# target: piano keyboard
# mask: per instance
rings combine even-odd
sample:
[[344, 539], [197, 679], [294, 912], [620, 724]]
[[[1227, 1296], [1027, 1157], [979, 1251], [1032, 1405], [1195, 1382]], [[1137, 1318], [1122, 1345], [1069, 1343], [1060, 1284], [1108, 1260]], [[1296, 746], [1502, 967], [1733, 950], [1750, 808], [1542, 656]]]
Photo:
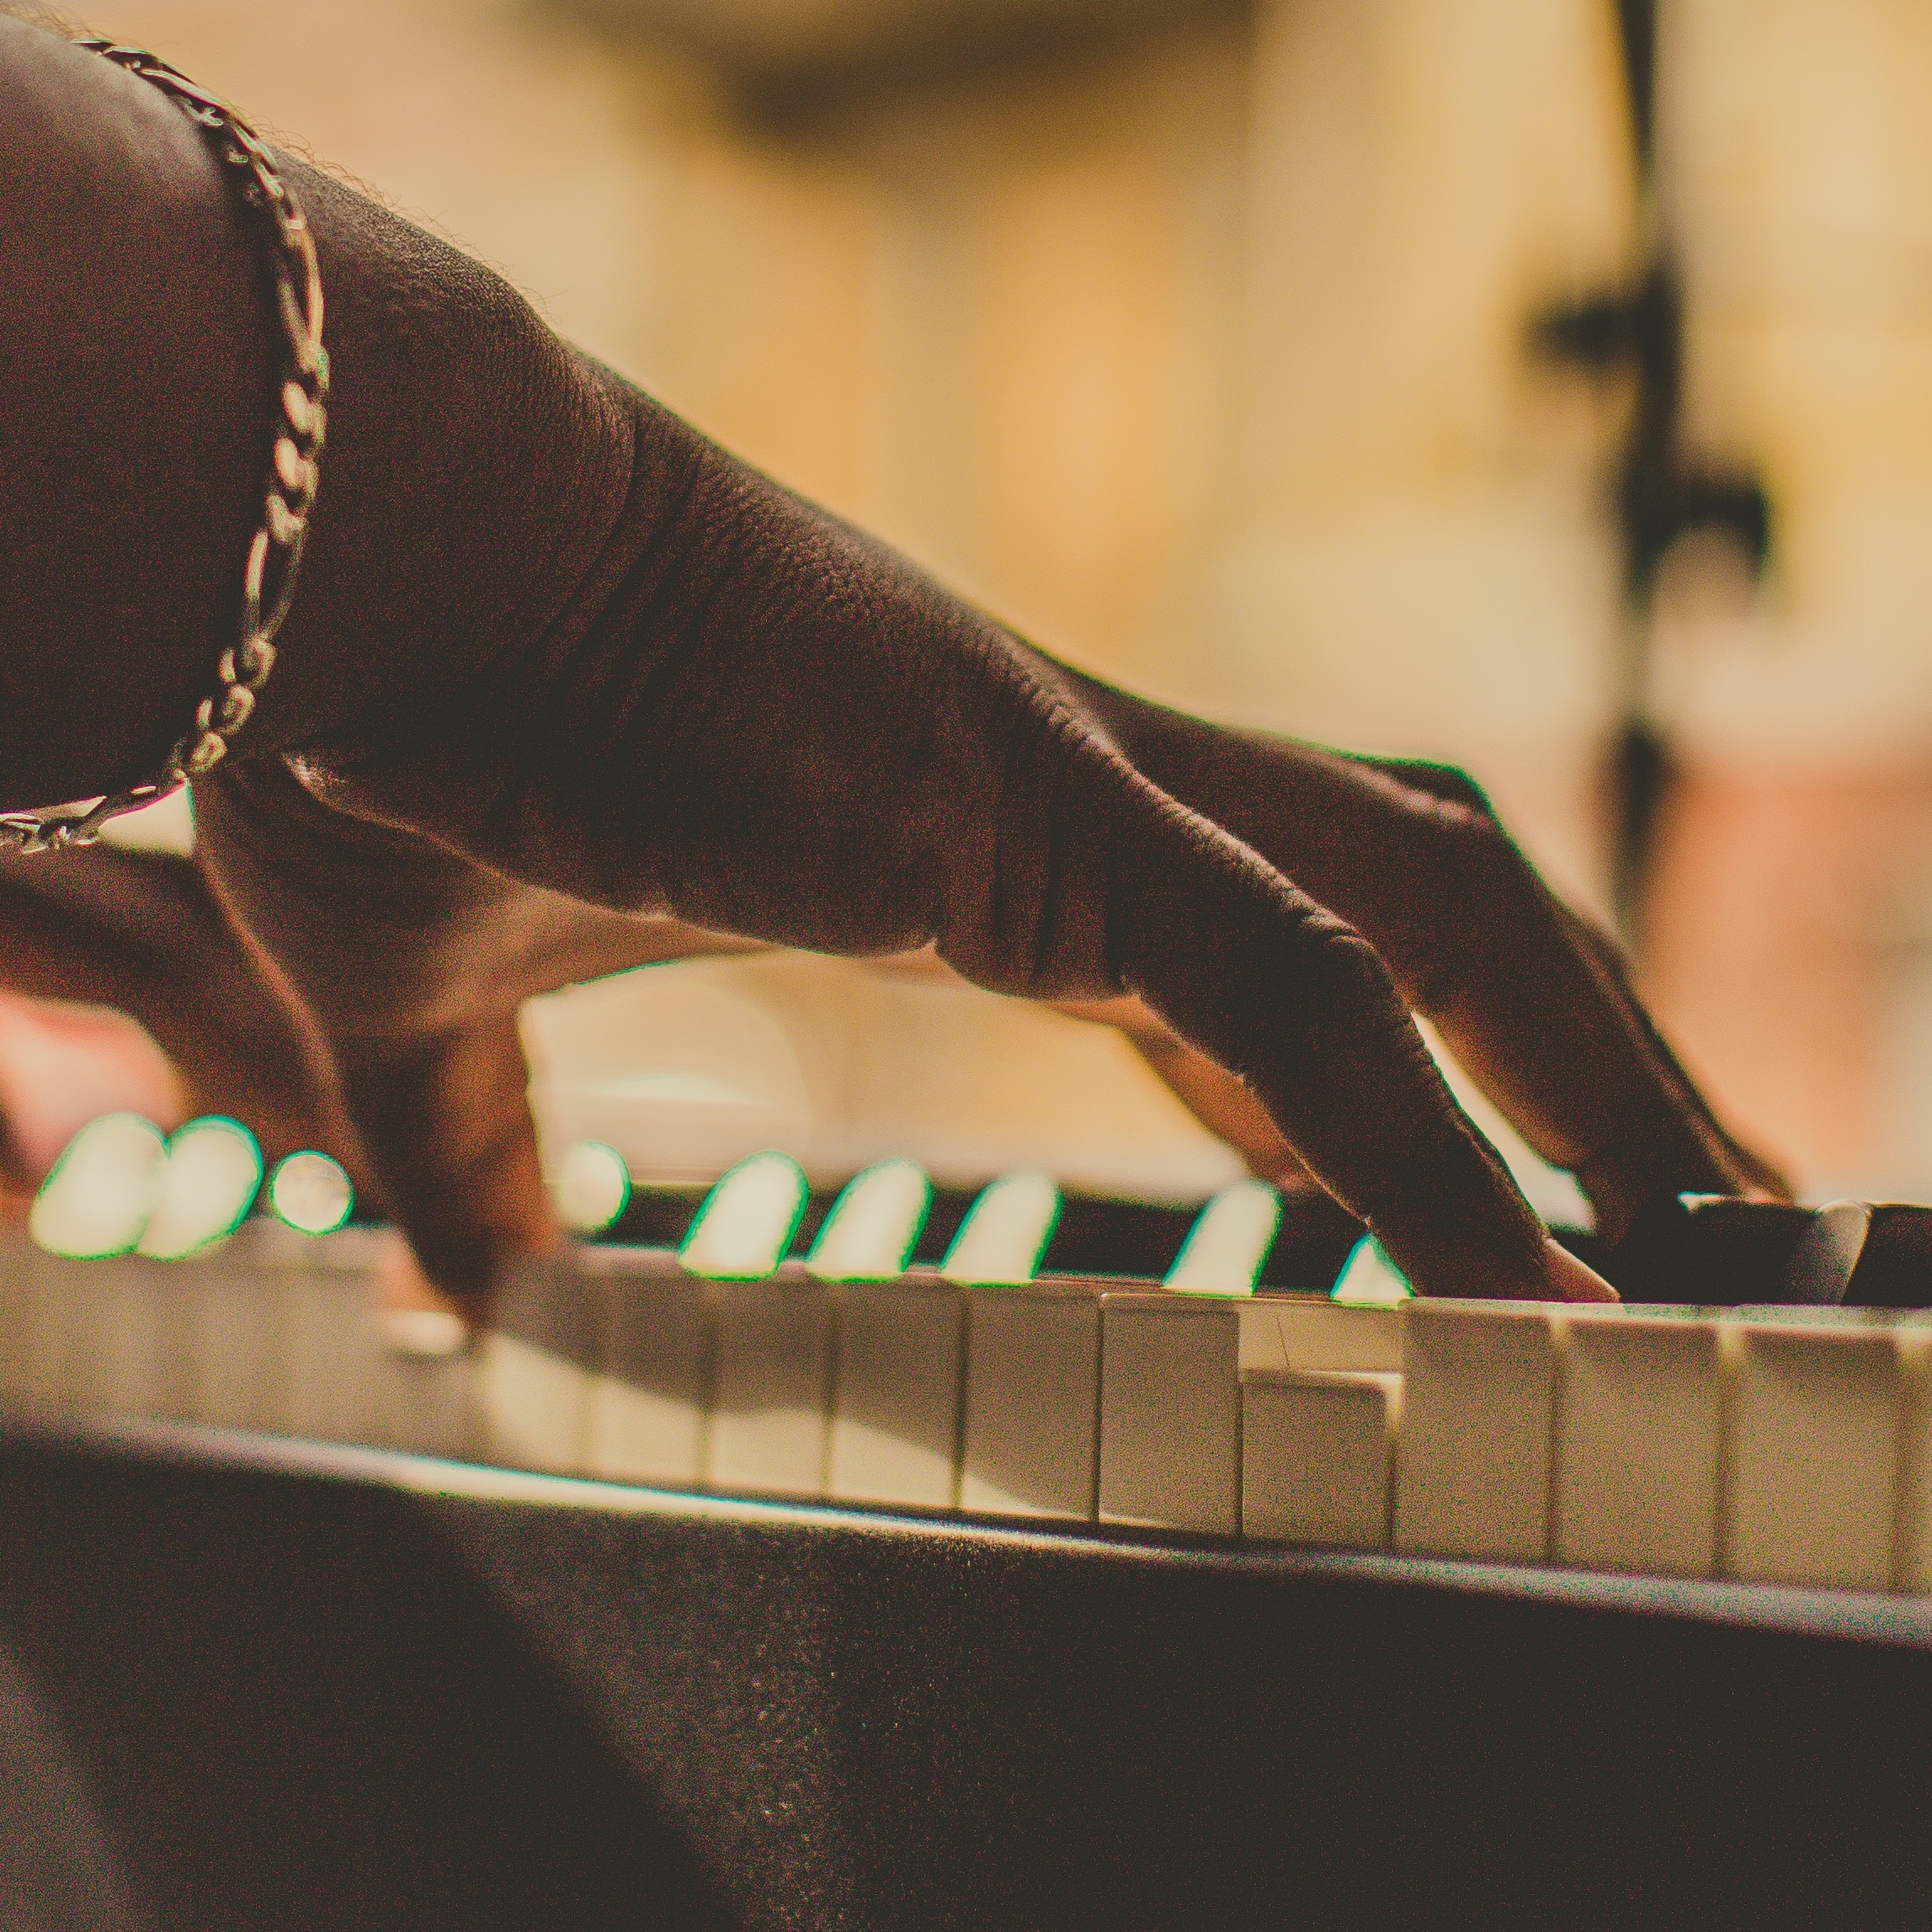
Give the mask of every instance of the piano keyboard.
[[[1058, 1207], [1051, 1183], [1018, 1174], [985, 1190], [938, 1269], [905, 1269], [930, 1192], [918, 1168], [887, 1163], [846, 1190], [803, 1261], [783, 1259], [805, 1202], [804, 1177], [785, 1156], [759, 1156], [733, 1170], [700, 1207], [679, 1251], [588, 1247], [525, 1264], [504, 1284], [493, 1328], [472, 1341], [450, 1315], [377, 1309], [371, 1288], [384, 1236], [357, 1228], [313, 1238], [261, 1220], [199, 1259], [63, 1260], [15, 1239], [0, 1251], [0, 1400], [44, 1413], [143, 1416], [652, 1487], [1526, 1565], [1877, 1591], [1932, 1592], [1932, 1313], [1831, 1307], [1714, 1309], [1416, 1301], [1365, 1245], [1329, 1296], [1252, 1290], [1276, 1225], [1270, 1190], [1249, 1183], [1210, 1204], [1163, 1283], [1036, 1276]], [[1809, 1243], [1855, 1254], [1835, 1210]]]

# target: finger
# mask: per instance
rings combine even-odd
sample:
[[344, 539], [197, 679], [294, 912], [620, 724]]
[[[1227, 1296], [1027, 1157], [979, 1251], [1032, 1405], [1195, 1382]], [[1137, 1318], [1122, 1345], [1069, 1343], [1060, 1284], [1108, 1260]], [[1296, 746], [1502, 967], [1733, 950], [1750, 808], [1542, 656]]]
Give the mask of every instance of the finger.
[[349, 817], [319, 804], [277, 760], [228, 766], [197, 786], [200, 851], [221, 886], [317, 1017], [340, 1074], [345, 1100], [385, 1198], [434, 1281], [477, 1312], [508, 1258], [549, 1248], [559, 1238], [541, 1169], [517, 1014], [529, 994], [653, 961], [742, 949], [744, 944], [670, 919], [629, 919], [494, 876], [397, 828]]
[[139, 1022], [183, 1078], [187, 1111], [226, 1113], [250, 1127], [269, 1163], [306, 1147], [330, 1152], [365, 1189], [370, 1175], [316, 1024], [222, 909], [191, 861], [173, 854], [97, 845], [62, 854], [56, 861], [0, 853], [0, 986], [37, 999], [82, 1002], [114, 1009]]
[[405, 1333], [411, 1324], [408, 1318], [425, 1315], [455, 1317], [462, 1326], [460, 1334], [473, 1328], [478, 1311], [473, 1303], [460, 1301], [445, 1293], [425, 1272], [413, 1250], [398, 1230], [391, 1227], [379, 1241], [369, 1284], [370, 1301], [380, 1320], [402, 1315]]
[[1542, 1229], [1497, 1157], [1453, 1102], [1382, 962], [1360, 935], [1286, 882], [1257, 855], [1100, 751], [1079, 754], [1081, 776], [1097, 795], [1088, 810], [1107, 826], [1110, 856], [1105, 940], [1121, 980], [1199, 1049], [1248, 1082], [1305, 1166], [1335, 1198], [1367, 1224], [1422, 1293], [1541, 1297], [1552, 1289]]
[[1719, 1120], [1707, 1099], [1685, 1071], [1632, 987], [1627, 958], [1612, 937], [1573, 907], [1559, 906], [1576, 943], [1594, 964], [1614, 998], [1629, 1013], [1647, 1043], [1663, 1078], [1672, 1086], [1685, 1111], [1702, 1123], [1721, 1160], [1744, 1177], [1746, 1191], [1769, 1200], [1788, 1202], [1796, 1198], [1790, 1179], [1774, 1163], [1739, 1139]]
[[1355, 924], [1386, 958], [1404, 998], [1435, 1023], [1450, 1048], [1541, 1156], [1583, 1177], [1606, 1231], [1614, 1234], [1650, 1197], [1690, 1188], [1729, 1193], [1756, 1183], [1764, 1170], [1724, 1134], [1660, 1041], [1625, 981], [1606, 974], [1599, 955], [1578, 939], [1579, 922], [1551, 894], [1466, 778], [1436, 767], [1379, 767], [1288, 741], [1219, 730], [1074, 676], [1070, 685], [1155, 780], [1234, 831], [1312, 895]]
[[133, 1112], [170, 1133], [190, 1117], [183, 1082], [146, 1034], [128, 1017], [100, 1005], [40, 1001], [0, 992], [0, 1135], [9, 1184], [31, 1199], [77, 1132], [107, 1113]]
[[[1497, 1005], [1509, 996], [1507, 980], [1493, 997], [1472, 955], [1481, 939], [1477, 913], [1452, 934], [1454, 994], [1440, 1000], [1450, 1044], [1473, 1072], [1487, 1066], [1490, 1089], [1514, 1100], [1522, 1117], [1546, 1133], [1567, 1100], [1573, 1111], [1567, 1160], [1597, 1205], [1605, 1232], [1615, 1235], [1651, 1199], [1687, 1189], [1791, 1196], [1785, 1178], [1725, 1129], [1662, 1036], [1631, 985], [1627, 963], [1614, 939], [1549, 891], [1498, 821], [1484, 795], [1464, 774], [1441, 766], [1382, 764], [1380, 769], [1457, 816], [1450, 836], [1463, 846], [1463, 876], [1450, 880], [1450, 894], [1472, 907], [1496, 904], [1502, 920], [1516, 915], [1537, 944], [1521, 967], [1548, 987], [1554, 1039], [1535, 1041], [1543, 1051], [1530, 1059]], [[1594, 1123], [1583, 1119], [1593, 1101], [1599, 1104]], [[1578, 1150], [1575, 1141], [1594, 1134], [1594, 1143]]]
[[1072, 1017], [1113, 1027], [1122, 1034], [1150, 1068], [1204, 1127], [1238, 1152], [1251, 1174], [1285, 1190], [1312, 1185], [1307, 1169], [1251, 1088], [1182, 1039], [1140, 999], [1129, 997], [1101, 1001], [1055, 1001], [1051, 1003]]
[[351, 1042], [343, 1055], [349, 1099], [405, 1232], [431, 1277], [454, 1297], [478, 1311], [486, 1307], [498, 1273], [509, 1257], [545, 1252], [562, 1240], [543, 1180], [535, 1130], [527, 1103], [529, 1072], [514, 1020], [498, 1019], [435, 1035], [402, 1041], [364, 1036]]
[[1718, 1120], [1708, 1100], [1684, 1068], [1634, 988], [1628, 959], [1614, 937], [1591, 918], [1545, 888], [1502, 827], [1485, 793], [1465, 774], [1451, 767], [1418, 761], [1351, 758], [1348, 762], [1380, 771], [1408, 788], [1485, 820], [1507, 850], [1500, 860], [1526, 871], [1547, 901], [1571, 945], [1595, 975], [1599, 996], [1621, 1017], [1647, 1062], [1647, 1072], [1674, 1099], [1682, 1118], [1704, 1142], [1716, 1168], [1746, 1190], [1786, 1201], [1792, 1198], [1790, 1183], [1775, 1165], [1743, 1143]]
[[318, 1018], [340, 1071], [346, 1102], [389, 1206], [429, 1275], [450, 1293], [480, 1302], [498, 1264], [508, 1254], [543, 1249], [558, 1237], [541, 1179], [512, 992], [490, 984], [487, 963], [463, 945], [464, 932], [487, 927], [492, 902], [508, 888], [418, 840], [319, 812], [274, 764], [226, 769], [198, 785], [200, 851], [221, 889]]
[[1578, 1303], [1616, 1303], [1621, 1299], [1615, 1288], [1552, 1238], [1546, 1238], [1546, 1254], [1548, 1275], [1554, 1299]]

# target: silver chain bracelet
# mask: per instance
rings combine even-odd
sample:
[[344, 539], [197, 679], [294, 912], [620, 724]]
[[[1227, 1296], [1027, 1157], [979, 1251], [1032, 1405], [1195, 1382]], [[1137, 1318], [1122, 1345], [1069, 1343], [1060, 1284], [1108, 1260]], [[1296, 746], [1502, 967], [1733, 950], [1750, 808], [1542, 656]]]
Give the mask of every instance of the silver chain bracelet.
[[323, 299], [317, 255], [306, 220], [264, 142], [230, 107], [149, 52], [97, 39], [82, 39], [74, 44], [99, 54], [168, 94], [203, 132], [263, 245], [281, 336], [281, 369], [263, 516], [247, 552], [238, 635], [218, 661], [216, 684], [154, 775], [97, 800], [40, 811], [0, 813], [0, 845], [32, 853], [92, 843], [106, 821], [157, 802], [219, 762], [247, 720], [275, 662], [274, 641], [291, 601], [318, 480], [328, 388], [328, 359], [322, 342]]

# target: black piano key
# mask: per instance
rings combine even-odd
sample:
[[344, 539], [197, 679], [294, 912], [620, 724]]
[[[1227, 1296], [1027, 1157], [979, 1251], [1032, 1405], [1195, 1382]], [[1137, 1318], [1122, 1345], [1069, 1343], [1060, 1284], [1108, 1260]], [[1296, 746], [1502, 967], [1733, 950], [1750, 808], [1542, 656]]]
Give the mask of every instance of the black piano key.
[[[1836, 1304], [1890, 1307], [1932, 1307], [1932, 1208], [1897, 1204], [1871, 1205], [1869, 1226], [1849, 1251], [1813, 1247], [1795, 1275], [1800, 1248], [1820, 1210], [1694, 1195], [1666, 1200], [1648, 1209], [1615, 1248], [1583, 1230], [1556, 1229], [1565, 1246], [1614, 1283], [1626, 1301], [1704, 1306]], [[1041, 1269], [1051, 1275], [1163, 1278], [1190, 1230], [1200, 1208], [1068, 1195]], [[1360, 1221], [1317, 1190], [1286, 1192], [1280, 1229], [1257, 1281], [1263, 1288], [1324, 1289], [1332, 1284], [1364, 1228]], [[705, 1190], [639, 1188], [621, 1220], [599, 1238], [621, 1245], [674, 1248], [682, 1239]], [[977, 1190], [939, 1188], [913, 1258], [914, 1266], [937, 1264], [976, 1198]], [[836, 1189], [813, 1191], [791, 1244], [794, 1257], [803, 1257], [836, 1198]], [[1848, 1215], [1836, 1237], [1840, 1245], [1852, 1235]]]
[[1656, 1203], [1643, 1211], [1604, 1262], [1604, 1272], [1626, 1301], [1698, 1306], [1780, 1303], [1819, 1299], [1814, 1292], [1795, 1292], [1788, 1275], [1794, 1253], [1812, 1225], [1816, 1211], [1786, 1205], [1711, 1196], [1682, 1195]]
[[1903, 1308], [1932, 1307], [1932, 1209], [1916, 1206], [1841, 1201], [1818, 1209], [1706, 1196], [1683, 1196], [1647, 1209], [1621, 1243], [1599, 1264], [1627, 1301], [1706, 1306], [1749, 1305], [1834, 1306]]
[[[1126, 1277], [1158, 1281], [1165, 1276], [1200, 1212], [1200, 1204], [1174, 1205], [1067, 1194], [1041, 1272], [1051, 1275]], [[1312, 1189], [1285, 1193], [1280, 1225], [1257, 1285], [1269, 1288], [1327, 1289], [1365, 1230], [1361, 1222], [1324, 1194]], [[638, 1187], [620, 1220], [596, 1238], [601, 1245], [676, 1248], [704, 1196], [705, 1190]], [[911, 1262], [914, 1268], [936, 1266], [943, 1258], [980, 1190], [938, 1187]], [[796, 1232], [790, 1253], [803, 1259], [837, 1197], [837, 1189], [814, 1189]]]
[[1897, 1308], [1932, 1308], [1932, 1208], [1902, 1204], [1872, 1204], [1867, 1208], [1867, 1222], [1861, 1247], [1848, 1282], [1844, 1301], [1847, 1306]]

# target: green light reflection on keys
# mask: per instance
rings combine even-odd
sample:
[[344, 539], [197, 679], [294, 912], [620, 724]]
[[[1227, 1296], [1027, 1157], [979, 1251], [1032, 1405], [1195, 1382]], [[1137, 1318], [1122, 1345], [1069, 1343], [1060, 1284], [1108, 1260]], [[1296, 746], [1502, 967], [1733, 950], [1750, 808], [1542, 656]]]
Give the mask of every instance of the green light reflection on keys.
[[1392, 1262], [1373, 1236], [1365, 1234], [1351, 1250], [1331, 1290], [1331, 1299], [1339, 1303], [1362, 1306], [1395, 1306], [1413, 1296], [1413, 1291], [1406, 1276]]
[[76, 1259], [103, 1258], [130, 1252], [139, 1240], [165, 1183], [168, 1147], [160, 1129], [140, 1115], [122, 1112], [100, 1116], [77, 1131], [40, 1189], [28, 1222], [34, 1240], [50, 1253]]
[[957, 1282], [990, 1285], [1019, 1285], [1032, 1280], [1051, 1240], [1061, 1212], [1061, 1197], [1056, 1183], [1043, 1172], [1021, 1171], [1002, 1176], [987, 1184], [969, 1210], [938, 1271], [943, 1278]]
[[805, 1210], [808, 1191], [806, 1178], [797, 1162], [786, 1153], [769, 1152], [752, 1156], [731, 1168], [713, 1187], [691, 1222], [679, 1252], [682, 1265], [693, 1273], [719, 1280], [750, 1280], [772, 1274], [786, 1250]]
[[894, 1159], [873, 1164], [854, 1177], [840, 1193], [821, 1228], [806, 1262], [812, 1273], [826, 1280], [886, 1280], [902, 1274], [911, 1257], [930, 1209], [933, 1186], [924, 1171], [909, 1160]]
[[157, 1259], [182, 1260], [211, 1248], [231, 1235], [247, 1215], [259, 1191], [263, 1174], [262, 1155], [253, 1134], [241, 1123], [224, 1116], [205, 1116], [184, 1124], [168, 1142], [166, 1169], [159, 1195], [136, 1245], [137, 1253]]
[[1281, 1216], [1281, 1198], [1272, 1184], [1251, 1179], [1223, 1190], [1208, 1202], [1195, 1221], [1163, 1282], [1168, 1289], [1191, 1293], [1251, 1294], [1275, 1238]]

